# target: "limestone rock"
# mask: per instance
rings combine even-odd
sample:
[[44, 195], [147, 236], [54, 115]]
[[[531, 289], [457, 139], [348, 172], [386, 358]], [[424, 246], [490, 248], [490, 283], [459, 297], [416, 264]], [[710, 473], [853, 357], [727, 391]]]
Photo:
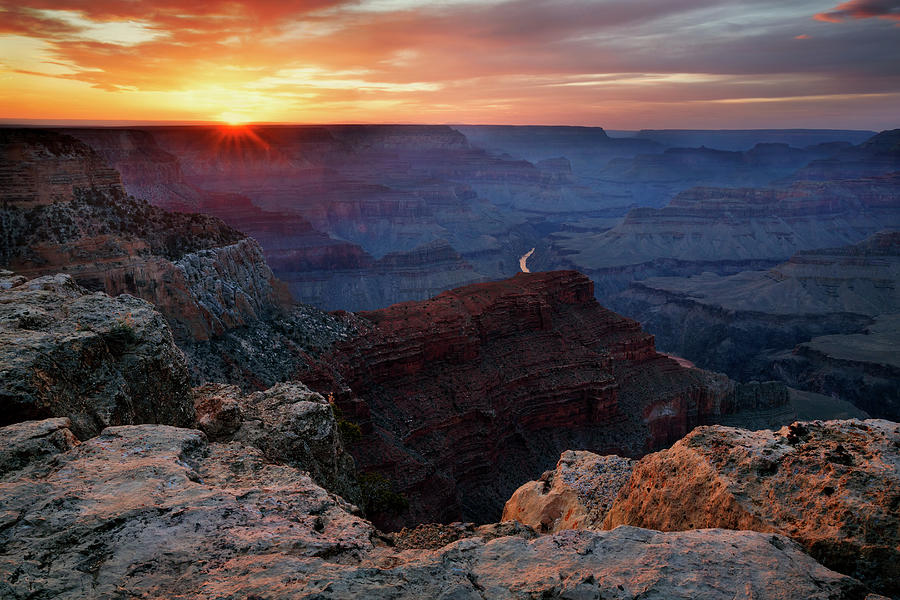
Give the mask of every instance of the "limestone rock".
[[193, 402], [184, 355], [174, 344], [171, 332], [164, 318], [148, 302], [126, 295], [112, 298], [103, 293], [91, 293], [80, 287], [67, 274], [41, 277], [0, 289], [0, 424], [53, 416], [71, 418], [73, 432], [80, 437], [94, 435], [108, 425], [143, 423], [165, 423], [184, 426], [193, 423]]
[[359, 489], [355, 477], [354, 459], [345, 450], [333, 408], [320, 394], [311, 391], [300, 382], [278, 384], [267, 390], [242, 396], [238, 387], [218, 384], [207, 385], [196, 389], [196, 406], [199, 427], [212, 439], [223, 441], [238, 441], [258, 448], [271, 460], [308, 471], [317, 484], [353, 502], [359, 502]]
[[776, 432], [766, 430], [753, 432], [719, 426], [700, 427], [667, 450], [643, 457], [607, 515], [604, 526], [608, 528], [626, 524], [668, 531], [712, 527], [783, 533], [800, 542], [815, 559], [832, 569], [861, 579], [877, 591], [896, 596], [900, 589], [900, 425], [881, 419], [795, 423]]
[[[0, 484], [0, 597], [72, 599], [120, 597], [186, 599], [400, 598], [608, 598], [631, 599], [693, 598], [712, 599], [756, 598], [853, 599], [865, 597], [866, 589], [858, 581], [826, 569], [800, 550], [797, 544], [779, 534], [718, 530], [665, 533], [622, 526], [613, 531], [566, 531], [532, 540], [515, 537], [472, 536], [433, 550], [375, 546], [378, 536], [370, 524], [350, 514], [346, 503], [316, 486], [308, 476], [291, 467], [268, 464], [260, 451], [239, 443], [208, 443], [200, 431], [157, 425], [110, 427], [100, 435], [53, 457], [34, 455], [28, 468], [7, 473]], [[60, 426], [53, 422], [26, 425], [36, 431]]]
[[322, 490], [308, 476], [293, 468], [269, 464], [260, 451], [237, 443], [209, 445], [200, 431], [163, 426], [115, 426], [63, 454], [55, 455], [55, 469], [35, 475], [10, 471], [0, 483], [0, 575], [0, 598], [103, 598], [127, 595], [175, 598], [209, 597], [197, 591], [208, 574], [224, 568], [237, 578], [240, 561], [293, 558], [316, 565], [323, 557], [335, 562], [362, 555], [371, 549], [372, 526], [349, 513], [346, 502]]
[[539, 480], [526, 483], [516, 490], [504, 507], [502, 521], [514, 520], [529, 526], [543, 533], [552, 533], [567, 529], [588, 529], [599, 528], [620, 489], [629, 480], [636, 461], [613, 455], [601, 456], [585, 451], [564, 451], [554, 471], [545, 472]]
[[70, 430], [71, 424], [68, 418], [61, 417], [37, 421], [28, 421], [0, 428], [0, 477], [10, 472], [19, 471], [40, 463], [45, 459], [69, 450], [78, 445], [78, 441]]

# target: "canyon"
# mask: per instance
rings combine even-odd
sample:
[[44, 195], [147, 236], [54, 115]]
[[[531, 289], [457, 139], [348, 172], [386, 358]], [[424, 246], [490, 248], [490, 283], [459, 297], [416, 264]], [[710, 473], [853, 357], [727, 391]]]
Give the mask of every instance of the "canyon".
[[[875, 223], [896, 222], [893, 203], [862, 212], [846, 204], [857, 188], [831, 190], [832, 183], [808, 184], [797, 173], [821, 160], [868, 165], [868, 171], [854, 168], [855, 175], [878, 176], [898, 170], [888, 131], [871, 138], [868, 132], [725, 132], [708, 140], [685, 131], [660, 136], [610, 137], [601, 128], [430, 126], [258, 126], [250, 127], [159, 127], [62, 130], [87, 144], [121, 173], [126, 191], [168, 210], [198, 211], [219, 217], [258, 240], [275, 272], [300, 301], [325, 309], [368, 310], [407, 300], [420, 300], [460, 285], [511, 276], [518, 271], [516, 259], [533, 246], [539, 250], [533, 269], [580, 269], [598, 280], [616, 281], [608, 290], [620, 290], [632, 279], [697, 272], [698, 264], [722, 274], [749, 267], [767, 267], [799, 250], [856, 242], [877, 229]], [[791, 196], [816, 197], [822, 192], [839, 198], [820, 204], [801, 201], [784, 216], [777, 206]], [[770, 187], [768, 204], [754, 197], [762, 192], [729, 189], [747, 185]], [[755, 212], [748, 220], [722, 216], [731, 209]], [[718, 145], [707, 148], [678, 147], [698, 140]], [[668, 243], [682, 248], [677, 257], [664, 254]], [[725, 186], [730, 190], [693, 191], [699, 186]], [[711, 193], [728, 199], [725, 205], [709, 201]], [[748, 237], [759, 237], [760, 252], [754, 252]], [[822, 240], [819, 225], [834, 233]], [[710, 248], [725, 248], [721, 258]]]
[[296, 377], [323, 394], [332, 394], [345, 416], [361, 425], [364, 437], [352, 448], [360, 468], [386, 475], [410, 500], [410, 510], [398, 520], [386, 514], [376, 517], [381, 525], [391, 527], [418, 522], [496, 519], [506, 498], [524, 478], [523, 466], [549, 466], [566, 447], [588, 447], [637, 456], [674, 442], [697, 424], [715, 422], [735, 413], [748, 420], [759, 414], [775, 423], [793, 419], [786, 387], [740, 384], [714, 373], [682, 367], [678, 362], [655, 351], [653, 337], [642, 331], [639, 324], [603, 308], [594, 298], [592, 281], [577, 272], [521, 273], [508, 280], [467, 286], [443, 293], [427, 301], [403, 303], [353, 315], [357, 332], [338, 342], [311, 367], [299, 370]]
[[819, 393], [835, 395], [852, 402], [873, 416], [895, 419], [900, 416], [892, 346], [896, 345], [896, 315], [900, 310], [897, 282], [900, 278], [900, 232], [886, 230], [854, 245], [799, 252], [788, 261], [765, 271], [747, 271], [725, 277], [707, 273], [687, 278], [663, 277], [636, 282], [618, 296], [616, 304], [620, 310], [633, 315], [654, 332], [661, 347], [696, 362], [700, 367], [723, 371], [737, 378], [779, 379]]
[[[611, 229], [607, 218], [625, 205], [587, 185], [594, 152], [610, 165], [650, 151], [665, 165], [698, 161], [700, 172], [713, 152], [668, 152], [661, 142], [616, 141], [602, 132], [547, 128], [535, 132], [581, 153], [576, 161], [541, 155], [515, 131], [485, 129], [480, 148], [455, 127], [329, 126], [232, 130], [219, 127], [82, 130], [0, 130], [2, 267], [0, 279], [0, 595], [14, 598], [136, 596], [179, 598], [316, 597], [692, 597], [867, 598], [896, 595], [898, 425], [884, 420], [795, 421], [801, 410], [817, 419], [859, 409], [830, 398], [787, 388], [784, 382], [849, 399], [870, 414], [895, 418], [896, 361], [887, 360], [896, 339], [896, 232], [887, 230], [897, 210], [890, 135], [824, 148], [730, 150], [744, 157], [827, 154], [849, 164], [845, 180], [799, 180], [763, 189], [689, 188], [663, 208], [637, 208]], [[325, 305], [338, 295], [358, 310], [326, 312], [292, 300], [290, 292]], [[694, 337], [708, 346], [685, 359], [667, 343]], [[649, 278], [657, 268], [706, 269], [712, 273]], [[558, 262], [593, 261], [594, 271], [545, 270]], [[613, 311], [600, 297], [644, 313], [641, 322]], [[713, 354], [741, 378], [704, 370]], [[671, 231], [690, 222], [691, 236], [681, 245]], [[666, 239], [674, 254], [669, 263], [656, 252]], [[749, 228], [758, 234], [758, 246], [734, 233]], [[529, 157], [500, 153], [514, 141]]]

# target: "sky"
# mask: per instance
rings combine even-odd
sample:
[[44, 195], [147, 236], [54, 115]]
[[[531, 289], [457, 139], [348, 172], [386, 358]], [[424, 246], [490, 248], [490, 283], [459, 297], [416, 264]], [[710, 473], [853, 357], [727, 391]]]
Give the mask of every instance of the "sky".
[[900, 0], [722, 0], [453, 0], [425, 2], [413, 0], [198, 0], [190, 3], [167, 0], [0, 0], [0, 119], [9, 122], [36, 120], [334, 123], [342, 122], [549, 124], [602, 126], [610, 129], [814, 127], [882, 130], [900, 126]]

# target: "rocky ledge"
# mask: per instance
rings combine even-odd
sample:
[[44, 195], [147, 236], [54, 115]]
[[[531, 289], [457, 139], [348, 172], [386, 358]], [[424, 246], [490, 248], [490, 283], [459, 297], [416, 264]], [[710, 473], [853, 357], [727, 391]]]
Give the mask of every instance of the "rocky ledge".
[[71, 417], [71, 429], [81, 438], [99, 433], [105, 426], [133, 423], [165, 423], [186, 426], [193, 423], [194, 409], [185, 357], [175, 345], [167, 322], [148, 302], [126, 295], [112, 298], [101, 292], [91, 293], [77, 285], [69, 275], [44, 276], [28, 281], [7, 271], [0, 271], [0, 404], [0, 423], [6, 424], [28, 419], [58, 416]]
[[[797, 422], [778, 431], [751, 431], [720, 426], [699, 427], [668, 449], [647, 456], [635, 463], [613, 456], [597, 456], [587, 452], [564, 452], [555, 471], [543, 474], [541, 481], [524, 484], [509, 500], [503, 515], [540, 529], [557, 530], [564, 528], [611, 529], [626, 525], [666, 531], [702, 530], [720, 528], [784, 534], [800, 544], [809, 554], [827, 567], [857, 578], [879, 592], [898, 597], [900, 586], [900, 424], [882, 420]], [[569, 514], [585, 517], [565, 519]]]
[[880, 420], [795, 423], [776, 432], [765, 430], [754, 432], [722, 427], [700, 427], [667, 450], [645, 457], [636, 467], [628, 484], [623, 488], [603, 524], [607, 529], [623, 524], [670, 530], [716, 527], [781, 532], [800, 542], [813, 557], [832, 569], [860, 578], [878, 591], [895, 596], [900, 594], [900, 424]]
[[17, 458], [0, 480], [0, 597], [14, 599], [138, 597], [171, 599], [404, 598], [610, 598], [627, 599], [698, 598], [731, 600], [741, 598], [863, 599], [867, 591], [860, 582], [819, 565], [788, 538], [778, 534], [711, 529], [670, 534], [624, 526], [612, 531], [568, 531], [531, 540], [518, 536], [475, 535], [433, 550], [393, 547], [347, 503], [317, 486], [309, 476], [293, 467], [270, 464], [259, 450], [238, 442], [210, 443], [201, 431], [157, 425], [111, 427], [82, 444], [68, 432], [66, 419], [16, 424], [0, 429], [0, 447]]

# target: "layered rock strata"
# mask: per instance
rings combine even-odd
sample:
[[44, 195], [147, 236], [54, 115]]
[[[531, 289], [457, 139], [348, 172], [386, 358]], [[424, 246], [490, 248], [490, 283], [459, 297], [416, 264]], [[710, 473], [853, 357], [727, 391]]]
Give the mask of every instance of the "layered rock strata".
[[680, 193], [663, 208], [641, 208], [632, 210], [621, 224], [604, 233], [560, 238], [553, 243], [571, 264], [590, 273], [609, 277], [639, 268], [649, 274], [661, 271], [679, 268], [688, 273], [690, 267], [701, 270], [717, 269], [718, 264], [738, 266], [765, 261], [783, 261], [799, 251], [853, 244], [887, 226], [900, 223], [896, 200], [900, 175], [891, 174], [867, 179], [824, 182], [798, 182], [786, 188], [755, 189], [696, 188]]
[[498, 518], [503, 503], [535, 465], [549, 469], [566, 447], [583, 447], [638, 456], [674, 442], [693, 427], [735, 412], [787, 404], [787, 391], [775, 385], [750, 394], [723, 376], [685, 367], [655, 351], [653, 339], [638, 324], [601, 307], [594, 298], [591, 280], [573, 271], [521, 274], [504, 281], [469, 286], [440, 294], [429, 301], [399, 304], [382, 310], [355, 314], [355, 331], [319, 358], [319, 368], [302, 369], [296, 377], [324, 394], [334, 394], [346, 417], [361, 424], [364, 436], [353, 452], [361, 468], [386, 475], [410, 499], [410, 512], [396, 520], [384, 515], [383, 526], [464, 518], [481, 523]]
[[795, 386], [851, 401], [872, 415], [896, 419], [900, 416], [896, 405], [898, 392], [891, 362], [898, 339], [895, 321], [900, 308], [900, 232], [885, 230], [855, 245], [801, 252], [788, 261], [766, 271], [749, 271], [727, 277], [707, 273], [689, 278], [654, 278], [634, 283], [614, 301], [620, 310], [638, 319], [655, 335], [660, 347], [690, 359], [702, 367], [723, 371], [735, 378], [781, 379]]
[[[258, 243], [212, 217], [194, 214], [169, 213], [126, 195], [115, 171], [109, 169], [92, 149], [69, 136], [37, 130], [2, 130], [0, 140], [4, 167], [16, 171], [39, 173], [32, 178], [22, 177], [17, 186], [8, 186], [0, 214], [0, 236], [4, 241], [0, 258], [3, 265], [27, 277], [62, 272], [72, 275], [80, 284], [115, 295], [127, 293], [152, 301], [164, 314], [180, 339], [208, 339], [235, 327], [245, 325], [279, 309], [290, 297], [268, 268]], [[56, 182], [52, 190], [44, 190], [46, 181]]]
[[792, 385], [834, 396], [850, 402], [870, 415], [900, 419], [900, 365], [897, 350], [900, 339], [900, 314], [880, 315], [861, 333], [839, 334], [820, 336], [798, 345], [793, 351], [780, 353], [774, 357], [772, 370], [776, 376]]

